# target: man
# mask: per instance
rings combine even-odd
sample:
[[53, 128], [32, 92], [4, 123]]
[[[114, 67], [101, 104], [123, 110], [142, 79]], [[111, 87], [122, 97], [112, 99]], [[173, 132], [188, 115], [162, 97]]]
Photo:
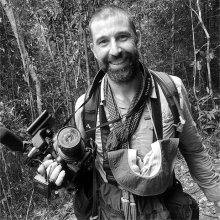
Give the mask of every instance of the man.
[[[138, 49], [141, 43], [140, 32], [136, 30], [130, 15], [125, 11], [115, 6], [108, 6], [97, 11], [93, 16], [90, 22], [90, 30], [92, 39], [91, 48], [100, 66], [97, 76], [105, 75], [101, 81], [100, 90], [100, 105], [97, 117], [97, 126], [108, 121], [113, 122], [103, 128], [97, 128], [95, 134], [95, 141], [97, 145], [97, 152], [95, 164], [97, 171], [97, 194], [89, 190], [91, 181], [86, 177], [79, 187], [75, 200], [75, 212], [78, 219], [88, 219], [92, 212], [97, 214], [99, 219], [198, 219], [198, 207], [192, 197], [182, 192], [181, 186], [175, 178], [169, 178], [173, 172], [173, 165], [179, 141], [175, 136], [174, 119], [165, 96], [160, 88], [150, 73], [139, 61]], [[183, 131], [179, 134], [180, 150], [187, 162], [191, 175], [201, 188], [209, 200], [215, 202], [215, 207], [220, 207], [220, 178], [215, 172], [209, 157], [205, 152], [191, 115], [185, 89], [180, 79], [172, 76], [179, 93], [182, 116]], [[87, 138], [85, 132], [87, 125], [83, 118], [83, 107], [75, 114], [76, 124], [83, 138]], [[162, 135], [158, 132], [156, 122], [160, 117], [160, 113], [162, 120]], [[77, 100], [76, 109], [81, 106], [85, 99], [84, 95]], [[95, 213], [92, 209], [91, 201], [96, 203], [97, 207]], [[56, 178], [49, 179], [55, 182]], [[159, 100], [160, 107], [156, 104]], [[60, 181], [55, 184], [61, 185]]]

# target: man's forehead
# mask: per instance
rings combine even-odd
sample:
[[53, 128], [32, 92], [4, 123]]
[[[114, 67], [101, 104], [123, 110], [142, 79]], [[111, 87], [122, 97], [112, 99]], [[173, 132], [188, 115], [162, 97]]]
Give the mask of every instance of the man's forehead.
[[125, 28], [130, 28], [129, 20], [128, 17], [123, 14], [119, 13], [118, 14], [106, 16], [97, 17], [96, 20], [95, 18], [91, 24], [91, 27], [92, 35], [94, 35], [96, 31], [100, 31], [100, 28], [108, 28], [108, 26], [109, 24], [114, 25], [120, 25], [124, 27]]

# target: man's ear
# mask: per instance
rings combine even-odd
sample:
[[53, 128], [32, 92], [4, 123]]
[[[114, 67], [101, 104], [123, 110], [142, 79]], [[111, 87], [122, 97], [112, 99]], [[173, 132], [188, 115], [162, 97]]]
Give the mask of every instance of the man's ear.
[[141, 46], [141, 32], [138, 30], [136, 30], [136, 36], [137, 40], [136, 43], [138, 48], [142, 47]]
[[90, 47], [95, 57], [96, 58], [97, 58], [96, 55], [94, 48], [94, 47], [93, 43], [90, 43]]

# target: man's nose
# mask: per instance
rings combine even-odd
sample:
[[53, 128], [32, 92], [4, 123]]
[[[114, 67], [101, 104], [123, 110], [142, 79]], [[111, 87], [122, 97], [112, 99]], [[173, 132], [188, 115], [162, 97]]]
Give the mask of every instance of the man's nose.
[[121, 48], [115, 40], [111, 40], [110, 49], [109, 54], [110, 52], [110, 55], [116, 56], [120, 54], [122, 50], [121, 49]]

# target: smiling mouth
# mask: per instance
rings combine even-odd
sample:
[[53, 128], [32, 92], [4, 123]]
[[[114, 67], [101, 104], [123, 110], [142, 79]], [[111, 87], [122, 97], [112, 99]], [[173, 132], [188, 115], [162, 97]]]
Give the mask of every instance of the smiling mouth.
[[110, 63], [113, 65], [121, 65], [125, 62], [123, 61], [121, 62]]
[[121, 59], [119, 60], [111, 61], [110, 64], [116, 66], [118, 66], [123, 65], [128, 63], [128, 59], [122, 59], [124, 60]]
[[129, 65], [127, 61], [122, 61], [124, 62], [116, 62], [110, 63], [110, 68], [113, 69], [117, 70], [122, 69], [128, 66]]

